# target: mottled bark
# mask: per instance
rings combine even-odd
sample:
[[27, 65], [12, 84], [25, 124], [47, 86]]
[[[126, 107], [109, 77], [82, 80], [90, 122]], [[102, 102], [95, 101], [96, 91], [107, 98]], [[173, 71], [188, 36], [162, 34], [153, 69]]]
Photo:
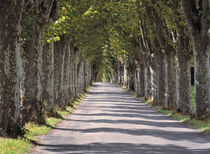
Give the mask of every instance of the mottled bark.
[[67, 50], [68, 54], [66, 55], [68, 55], [67, 60], [67, 66], [66, 71], [67, 69], [66, 76], [66, 88], [68, 100], [67, 101], [67, 105], [71, 99], [72, 96], [71, 95], [70, 82], [71, 84], [71, 69], [70, 71], [71, 67], [71, 49], [70, 42], [68, 39], [67, 46]]
[[87, 69], [88, 67], [87, 72], [87, 79], [88, 83], [87, 81], [87, 86], [92, 84], [92, 80], [93, 82], [92, 77], [92, 63], [87, 62], [87, 67], [88, 65]]
[[145, 69], [144, 74], [145, 78], [144, 76], [145, 86], [145, 99], [149, 99], [151, 95], [151, 74], [150, 70], [149, 65], [144, 68]]
[[72, 97], [74, 97], [74, 91], [75, 93], [74, 88], [74, 50], [72, 45], [71, 51], [71, 55], [70, 59], [71, 57], [70, 71], [71, 72], [70, 77], [71, 78], [70, 82], [70, 86]]
[[128, 89], [132, 91], [134, 91], [135, 87], [135, 65], [129, 62], [128, 67]]
[[60, 102], [60, 96], [59, 98], [60, 93], [61, 77], [62, 63], [61, 58], [62, 60], [62, 47], [63, 45], [61, 41], [57, 42], [55, 42], [54, 57], [54, 79], [55, 77], [54, 81], [55, 79], [54, 88], [54, 102], [55, 100], [54, 104], [56, 104], [58, 106]]
[[176, 71], [175, 54], [176, 54], [173, 50], [175, 49], [172, 49], [172, 52], [171, 49], [168, 49], [168, 52], [166, 56], [167, 68], [166, 66], [167, 72], [167, 91], [166, 102], [166, 106], [170, 108], [176, 108]]
[[74, 83], [75, 93], [75, 97], [77, 97], [78, 93], [78, 72], [79, 70], [78, 65], [79, 61], [78, 56], [79, 52], [77, 47], [76, 49], [75, 52], [75, 56], [74, 71], [74, 78], [75, 82]]
[[207, 118], [209, 117], [208, 112], [210, 106], [209, 101], [209, 79], [208, 75], [209, 69], [209, 55], [208, 50], [206, 45], [208, 44], [205, 39], [200, 39], [201, 37], [198, 33], [198, 36], [194, 36], [193, 39], [194, 52], [195, 72], [195, 113], [197, 117], [202, 118]]
[[54, 92], [54, 82], [55, 84], [54, 77], [54, 42], [50, 43], [46, 43], [44, 46], [43, 51], [43, 63], [42, 67], [43, 71], [43, 79], [42, 83], [43, 87], [42, 92], [42, 100], [44, 104], [46, 112], [47, 115], [49, 116], [58, 117], [58, 113], [55, 111]]
[[144, 64], [146, 64], [145, 61], [145, 53], [144, 53], [146, 49], [145, 48], [142, 38], [139, 38], [138, 41], [138, 45], [136, 46], [137, 50], [137, 60], [139, 67], [139, 76], [138, 74], [139, 80], [139, 95], [140, 97], [144, 97], [145, 95], [145, 70], [146, 65]]
[[159, 74], [158, 79], [158, 98], [157, 98], [159, 103], [163, 105], [164, 105], [164, 104], [166, 97], [166, 57], [164, 53], [160, 52], [158, 54], [158, 63], [159, 67], [158, 70]]
[[81, 87], [82, 81], [82, 77], [83, 75], [82, 70], [83, 72], [82, 62], [80, 58], [80, 49], [77, 56], [78, 56], [78, 57], [77, 61], [78, 59], [77, 64], [77, 95], [79, 95], [82, 91], [81, 89], [82, 85]]
[[152, 14], [151, 19], [154, 21], [155, 31], [157, 38], [161, 51], [166, 54], [166, 91], [165, 106], [171, 108], [176, 108], [176, 73], [175, 60], [175, 56], [176, 52], [174, 48], [170, 43], [172, 43], [172, 38], [168, 28], [166, 25], [165, 20], [161, 18], [161, 17], [158, 13], [154, 8], [149, 8], [148, 6], [148, 11], [152, 12]]
[[124, 76], [123, 81], [123, 86], [127, 87], [128, 83], [128, 77], [127, 66], [127, 62], [125, 59], [123, 64], [124, 68], [123, 66], [124, 70], [124, 74], [123, 72]]
[[138, 68], [135, 72], [135, 92], [138, 96], [139, 94], [139, 70]]
[[72, 67], [71, 69], [72, 65], [72, 46], [73, 45], [69, 44], [69, 50], [68, 48], [69, 52], [69, 72], [68, 70], [69, 75], [68, 76], [69, 78], [68, 85], [69, 83], [68, 87], [68, 91], [70, 98], [71, 101], [72, 97]]
[[77, 47], [74, 47], [73, 51], [72, 52], [72, 92], [74, 99], [77, 95], [77, 89], [78, 87], [77, 88], [78, 82], [77, 74], [78, 68], [77, 68], [78, 66], [78, 52], [79, 52]]
[[[209, 118], [210, 116], [210, 70], [209, 72]], [[210, 68], [210, 43], [208, 47], [209, 59], [209, 70]], [[209, 33], [209, 38], [210, 36], [210, 31]], [[209, 3], [209, 5], [210, 5], [210, 4]]]
[[71, 85], [72, 89], [71, 87], [72, 91], [72, 95], [74, 98], [76, 94], [75, 91], [75, 57], [74, 48], [72, 51], [72, 56], [71, 60], [72, 58], [71, 62], [72, 60], [71, 68], [72, 76], [71, 74], [72, 80], [70, 81], [72, 81]]
[[151, 96], [151, 68], [150, 70], [151, 66], [151, 54], [153, 53], [152, 49], [151, 45], [152, 46], [151, 40], [149, 40], [146, 27], [144, 22], [142, 21], [144, 20], [139, 20], [139, 24], [140, 30], [142, 34], [142, 36], [140, 40], [140, 45], [142, 49], [142, 51], [144, 51], [143, 55], [144, 61], [144, 66], [145, 64], [144, 70], [145, 70], [144, 74], [145, 78], [144, 77], [145, 89], [145, 99], [149, 99]]
[[122, 81], [121, 78], [121, 64], [119, 60], [117, 60], [117, 76], [118, 76], [117, 78], [117, 82], [120, 86]]
[[177, 109], [181, 111], [183, 113], [192, 113], [192, 109], [191, 90], [191, 80], [190, 63], [191, 57], [189, 49], [189, 39], [188, 34], [185, 33], [184, 28], [185, 27], [180, 27], [180, 30], [177, 36], [177, 57], [178, 61], [177, 70], [177, 85], [178, 83], [177, 92], [177, 96], [178, 94], [177, 101]]
[[198, 6], [196, 7], [196, 2], [192, 0], [182, 0], [182, 5], [184, 13], [185, 16], [192, 36], [192, 41], [194, 53], [195, 77], [195, 114], [197, 118], [202, 119], [208, 119], [209, 115], [209, 92], [209, 83], [209, 44], [210, 40], [208, 34], [210, 24], [209, 19], [209, 4], [210, 2], [207, 0], [202, 0], [197, 4]]
[[24, 113], [23, 111], [25, 121], [29, 121], [31, 120], [41, 124], [45, 123], [44, 114], [44, 106], [42, 100], [42, 76], [43, 78], [42, 65], [43, 44], [44, 36], [45, 26], [47, 23], [51, 9], [53, 1], [49, 1], [41, 0], [42, 1], [37, 1], [33, 3], [32, 7], [33, 11], [33, 15], [30, 17], [34, 18], [31, 26], [27, 28], [32, 32], [31, 35], [30, 40], [25, 44], [24, 53], [25, 69], [24, 67], [25, 75], [25, 85], [24, 108]]
[[[152, 67], [151, 67], [154, 72], [153, 74], [152, 72], [152, 76], [153, 94], [153, 100], [159, 104], [164, 105], [165, 100], [166, 86], [166, 54], [165, 56], [164, 51], [161, 50], [159, 42], [156, 36], [152, 43], [154, 52], [151, 56], [153, 61], [152, 62]], [[155, 31], [154, 32], [155, 34]]]
[[65, 62], [66, 59], [64, 58], [68, 57], [65, 55], [67, 54], [66, 49], [66, 40], [63, 38], [61, 42], [62, 43], [62, 47], [60, 53], [61, 51], [61, 56], [60, 58], [62, 59], [59, 59], [59, 62], [61, 66], [60, 72], [61, 76], [60, 74], [60, 80], [59, 78], [60, 82], [60, 89], [59, 87], [60, 91], [58, 93], [58, 101], [59, 107], [63, 110], [65, 110], [65, 88], [64, 90], [65, 83], [64, 78], [65, 80], [64, 76], [65, 78], [65, 66], [66, 68], [65, 64], [66, 60]]
[[22, 118], [20, 113], [22, 106], [22, 79], [21, 81], [22, 74], [21, 70], [22, 66], [22, 61], [20, 55], [20, 36], [21, 32], [20, 23], [22, 17], [23, 5], [24, 0], [3, 0], [0, 4], [0, 135], [2, 130], [7, 135], [17, 135], [21, 133], [21, 129], [23, 125]]
[[145, 82], [144, 73], [145, 67], [143, 63], [141, 66], [140, 64], [139, 77], [139, 96], [141, 97], [145, 96]]
[[83, 71], [84, 75], [83, 73], [84, 81], [84, 86], [83, 91], [87, 92], [86, 91], [87, 87], [88, 76], [87, 73], [88, 75], [87, 69], [88, 69], [87, 65], [88, 65], [85, 59], [83, 65], [84, 69], [84, 73]]
[[153, 53], [151, 56], [151, 65], [150, 69], [151, 75], [151, 98], [153, 102], [158, 102], [158, 96], [159, 92], [158, 94], [159, 91], [158, 86], [159, 72], [158, 73], [159, 68], [158, 61], [158, 57], [157, 53]]

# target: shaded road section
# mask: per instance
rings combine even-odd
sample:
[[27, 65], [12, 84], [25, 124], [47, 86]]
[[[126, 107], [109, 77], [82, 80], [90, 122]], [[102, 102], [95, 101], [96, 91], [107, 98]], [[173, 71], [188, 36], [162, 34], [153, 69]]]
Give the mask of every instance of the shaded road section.
[[210, 137], [204, 133], [200, 133], [198, 130], [191, 128], [184, 124], [174, 120], [146, 105], [138, 99], [134, 98], [122, 90], [122, 88], [116, 85], [108, 83], [95, 83], [84, 100], [72, 114], [66, 117], [64, 121], [57, 125], [52, 132], [47, 135], [40, 138], [39, 146], [35, 148], [33, 154], [58, 153], [102, 154], [148, 154], [152, 153], [157, 154], [205, 154], [210, 153]]

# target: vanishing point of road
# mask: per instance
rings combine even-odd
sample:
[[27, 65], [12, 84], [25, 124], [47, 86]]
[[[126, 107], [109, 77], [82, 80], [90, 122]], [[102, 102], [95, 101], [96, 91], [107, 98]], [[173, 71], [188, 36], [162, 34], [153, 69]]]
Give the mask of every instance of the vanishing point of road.
[[59, 153], [64, 154], [68, 153], [75, 154], [210, 154], [210, 136], [190, 127], [167, 116], [146, 105], [138, 99], [123, 91], [121, 87], [110, 83], [95, 83], [89, 92], [86, 97], [72, 114], [66, 117], [64, 121], [59, 124], [47, 135], [40, 138], [39, 144], [32, 153], [37, 154]]

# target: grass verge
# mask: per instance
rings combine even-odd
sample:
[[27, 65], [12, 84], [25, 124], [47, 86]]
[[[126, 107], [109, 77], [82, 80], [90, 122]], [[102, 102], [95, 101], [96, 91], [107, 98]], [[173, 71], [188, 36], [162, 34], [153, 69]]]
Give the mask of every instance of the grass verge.
[[[175, 110], [167, 110], [162, 106], [160, 106], [154, 103], [149, 99], [150, 100], [145, 100], [144, 97], [138, 97], [138, 96], [135, 92], [131, 91], [129, 91], [126, 87], [122, 87], [125, 91], [137, 98], [139, 98], [143, 101], [148, 105], [155, 108], [160, 112], [165, 114], [179, 121], [187, 124], [194, 128], [198, 129], [202, 132], [206, 133], [210, 135], [210, 120], [206, 121], [198, 120], [194, 118], [193, 118], [189, 115], [184, 115], [179, 112], [178, 112]], [[194, 109], [195, 104], [194, 93], [194, 86], [192, 86], [192, 108]]]
[[187, 124], [193, 127], [194, 128], [199, 129], [201, 131], [206, 133], [210, 135], [210, 121], [208, 120], [209, 121], [204, 121], [198, 120], [194, 118], [190, 118], [192, 117], [189, 115], [184, 115], [180, 113], [175, 110], [165, 110], [162, 106], [156, 105], [150, 100], [144, 101], [146, 104], [155, 108], [160, 112], [165, 114], [179, 121]]
[[[39, 125], [30, 122], [25, 125], [25, 130], [26, 128], [27, 132], [24, 137], [20, 137], [16, 139], [0, 137], [0, 154], [17, 154], [15, 153], [22, 154], [27, 153], [35, 144], [38, 141], [37, 136], [45, 135], [49, 133], [53, 127], [55, 127], [57, 123], [61, 122], [62, 120], [62, 119], [50, 117], [47, 117], [46, 120], [47, 125]], [[80, 96], [73, 101], [71, 106], [67, 106], [66, 109], [66, 111], [63, 111], [57, 110], [58, 114], [60, 114], [63, 119], [66, 115], [70, 114], [86, 95], [87, 94], [81, 94]]]

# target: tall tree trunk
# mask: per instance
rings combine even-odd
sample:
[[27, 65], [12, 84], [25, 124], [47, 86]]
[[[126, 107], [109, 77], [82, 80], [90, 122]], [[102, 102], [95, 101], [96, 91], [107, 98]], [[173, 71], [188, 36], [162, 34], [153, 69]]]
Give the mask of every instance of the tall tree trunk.
[[60, 92], [61, 78], [62, 62], [61, 63], [62, 57], [62, 48], [63, 44], [61, 42], [62, 40], [58, 42], [55, 42], [54, 59], [54, 79], [55, 77], [54, 82], [55, 80], [54, 85], [54, 102], [55, 100], [54, 104], [56, 104], [58, 106], [60, 102], [59, 98], [60, 99], [59, 95], [60, 97]]
[[74, 50], [72, 45], [71, 52], [71, 63], [70, 67], [71, 77], [69, 78], [71, 78], [70, 82], [70, 86], [72, 98], [74, 97], [74, 58], [75, 60], [74, 55]]
[[142, 64], [140, 65], [139, 78], [139, 96], [141, 97], [145, 96], [145, 83], [144, 72], [145, 68], [144, 64]]
[[151, 84], [150, 86], [151, 80], [151, 74], [150, 69], [148, 64], [145, 68], [145, 73], [144, 71], [145, 79], [144, 77], [145, 83], [145, 99], [149, 99], [151, 95]]
[[43, 87], [42, 92], [42, 99], [46, 109], [46, 114], [49, 115], [47, 116], [58, 117], [58, 113], [55, 111], [54, 92], [54, 82], [55, 84], [54, 77], [54, 42], [50, 43], [46, 43], [44, 46], [43, 51], [43, 67], [42, 65], [43, 73], [43, 79], [42, 83]]
[[138, 68], [135, 72], [135, 92], [138, 96], [139, 94], [139, 70]]
[[67, 79], [68, 77], [67, 81], [68, 79], [67, 84], [68, 84], [67, 87], [67, 92], [69, 99], [68, 97], [69, 100], [68, 101], [69, 103], [72, 97], [71, 90], [71, 72], [72, 74], [71, 69], [71, 62], [72, 64], [71, 58], [72, 54], [71, 56], [71, 48], [70, 41], [68, 41], [68, 49], [67, 47], [68, 53], [68, 66], [67, 70], [68, 68], [67, 72], [68, 70], [67, 75]]
[[61, 73], [60, 78], [60, 86], [59, 84], [60, 88], [58, 89], [60, 89], [58, 98], [60, 99], [58, 99], [59, 103], [58, 101], [59, 107], [62, 109], [60, 110], [65, 110], [65, 95], [64, 86], [65, 82], [64, 84], [65, 70], [65, 57], [67, 57], [66, 54], [67, 54], [66, 49], [66, 40], [63, 38], [61, 42], [62, 46], [60, 53], [61, 51], [61, 59], [59, 59], [59, 61], [61, 66], [60, 75]]
[[[210, 116], [210, 70], [209, 72], [209, 118]], [[210, 43], [208, 47], [209, 53], [209, 70], [210, 68]], [[210, 33], [209, 34], [210, 36]]]
[[176, 71], [175, 56], [175, 52], [170, 50], [169, 48], [167, 55], [167, 87], [168, 85], [167, 90], [167, 96], [166, 105], [167, 107], [175, 109], [176, 107]]
[[21, 32], [20, 23], [22, 17], [23, 5], [24, 0], [3, 0], [0, 4], [0, 132], [2, 128], [6, 135], [17, 135], [21, 133], [21, 129], [23, 124], [20, 113], [22, 105], [22, 95], [21, 78], [22, 74], [21, 70], [22, 64], [20, 54], [20, 36]]
[[207, 49], [208, 42], [207, 41], [206, 42], [207, 38], [201, 38], [203, 37], [199, 34], [196, 34], [196, 36], [193, 36], [194, 57], [195, 67], [195, 112], [196, 116], [202, 119], [204, 118], [208, 118], [209, 116], [209, 110], [208, 112], [210, 106], [209, 101], [209, 88], [210, 82], [209, 84], [209, 79], [208, 74], [209, 76], [209, 49]]
[[178, 89], [177, 96], [178, 94], [177, 100], [178, 110], [179, 110], [183, 113], [192, 113], [192, 109], [191, 90], [191, 79], [190, 64], [191, 56], [190, 58], [189, 44], [189, 40], [188, 33], [187, 35], [184, 31], [184, 27], [181, 27], [179, 34], [178, 32], [177, 45], [177, 52], [178, 64], [177, 69], [178, 69], [177, 73], [178, 77], [177, 84], [178, 84], [177, 91]]
[[152, 60], [150, 69], [151, 75], [151, 98], [153, 102], [158, 102], [158, 92], [159, 90], [158, 83], [159, 71], [158, 73], [159, 68], [158, 61], [158, 55], [157, 53], [153, 53], [152, 56]]
[[159, 66], [158, 69], [158, 84], [157, 82], [158, 86], [157, 84], [158, 88], [158, 98], [157, 98], [159, 103], [163, 105], [164, 105], [164, 104], [166, 97], [166, 71], [165, 72], [166, 68], [166, 58], [165, 54], [160, 51], [158, 54], [158, 62], [157, 62]]
[[121, 70], [120, 65], [121, 65], [119, 60], [117, 60], [117, 77], [118, 75], [117, 80], [117, 82], [120, 86], [121, 84]]
[[65, 107], [69, 102], [70, 98], [68, 91], [69, 83], [69, 74], [70, 68], [69, 70], [69, 65], [70, 59], [69, 61], [70, 55], [70, 50], [69, 46], [70, 46], [69, 40], [66, 40], [65, 43], [66, 48], [65, 49], [66, 55], [65, 53], [64, 64], [64, 93], [63, 91], [64, 95], [64, 103]]
[[136, 90], [135, 89], [135, 69], [133, 65], [135, 65], [130, 63], [129, 62], [128, 73], [128, 83], [129, 81], [128, 89], [132, 91]]
[[[196, 4], [196, 2], [191, 0], [182, 0], [182, 5], [184, 13], [185, 16], [192, 35], [192, 41], [194, 53], [195, 76], [195, 114], [197, 118], [202, 119], [208, 119], [209, 115], [209, 109], [210, 105], [209, 100], [209, 88], [210, 84], [209, 77], [209, 47], [210, 47], [209, 43], [210, 39], [208, 35], [209, 28], [210, 24], [209, 19], [209, 8], [210, 2], [207, 0], [201, 0], [200, 3]], [[195, 6], [198, 5], [198, 7]]]
[[84, 66], [83, 65], [84, 69], [84, 86], [83, 91], [87, 92], [86, 91], [87, 87], [87, 80], [88, 82], [87, 76], [88, 78], [87, 71], [88, 67], [86, 66], [88, 65], [86, 61], [85, 59], [83, 64]]
[[33, 22], [31, 26], [30, 24], [29, 30], [31, 30], [32, 34], [31, 38], [30, 39], [26, 44], [24, 49], [24, 53], [25, 69], [24, 67], [25, 75], [25, 89], [24, 104], [24, 120], [27, 121], [31, 120], [41, 124], [45, 124], [44, 113], [44, 106], [42, 100], [42, 76], [43, 78], [42, 70], [42, 66], [43, 42], [44, 38], [45, 26], [49, 18], [49, 16], [51, 9], [53, 1], [49, 1], [41, 0], [42, 1], [37, 1], [33, 3]]
[[124, 76], [123, 86], [127, 87], [128, 83], [128, 77], [127, 66], [127, 62], [128, 61], [124, 60], [124, 74], [123, 72]]
[[75, 77], [74, 75], [75, 79], [74, 77], [75, 83], [75, 87], [74, 85], [75, 89], [75, 97], [77, 97], [78, 93], [78, 70], [79, 72], [78, 63], [78, 52], [79, 52], [77, 48], [75, 55], [76, 59], [75, 57], [75, 63], [74, 67], [75, 67], [74, 71]]
[[72, 63], [72, 68], [71, 66], [72, 70], [71, 68], [72, 76], [72, 94], [74, 98], [76, 96], [75, 89], [75, 52], [73, 49]]
[[168, 28], [166, 25], [165, 21], [158, 13], [158, 11], [151, 7], [147, 7], [148, 14], [150, 12], [152, 12], [151, 20], [155, 21], [154, 22], [155, 32], [161, 49], [166, 55], [166, 93], [165, 106], [171, 108], [176, 108], [176, 74], [175, 59], [175, 55], [176, 53], [174, 47], [169, 43], [172, 42], [172, 38]]
[[68, 77], [69, 75], [69, 80], [68, 85], [69, 83], [68, 88], [68, 93], [70, 98], [69, 99], [71, 100], [73, 96], [72, 95], [72, 69], [71, 71], [72, 67], [72, 47], [70, 43], [69, 44], [69, 50], [68, 48], [69, 52], [69, 72], [67, 73], [69, 73]]

